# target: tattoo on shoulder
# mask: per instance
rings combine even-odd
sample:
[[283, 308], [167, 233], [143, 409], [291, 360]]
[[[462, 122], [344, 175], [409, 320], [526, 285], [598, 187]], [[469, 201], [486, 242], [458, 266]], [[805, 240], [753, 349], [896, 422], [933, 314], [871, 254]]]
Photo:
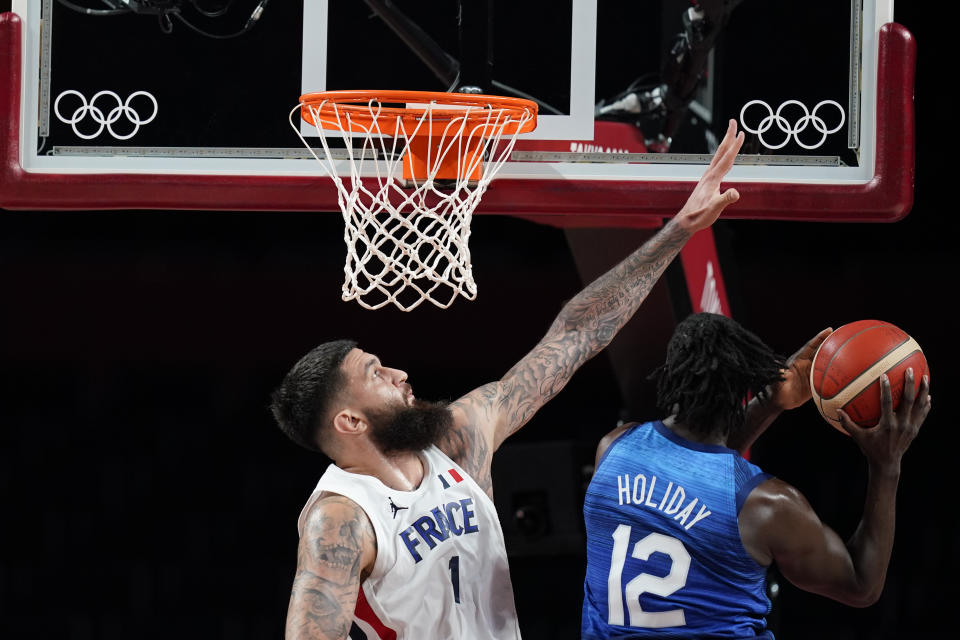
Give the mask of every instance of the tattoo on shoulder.
[[332, 496], [319, 501], [310, 514], [299, 545], [297, 567], [287, 617], [287, 636], [294, 638], [345, 638], [353, 619], [353, 615], [361, 580], [364, 545], [376, 544], [375, 534], [367, 516], [355, 503], [341, 496]]

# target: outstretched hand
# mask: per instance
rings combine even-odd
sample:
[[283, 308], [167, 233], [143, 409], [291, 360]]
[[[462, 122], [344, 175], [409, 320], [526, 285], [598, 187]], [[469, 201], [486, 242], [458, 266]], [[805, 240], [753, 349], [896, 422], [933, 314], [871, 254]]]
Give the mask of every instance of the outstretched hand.
[[856, 442], [871, 463], [899, 468], [900, 459], [918, 433], [931, 407], [931, 397], [929, 393], [929, 377], [924, 375], [918, 390], [916, 389], [913, 368], [908, 368], [905, 374], [903, 394], [898, 408], [894, 412], [890, 382], [885, 373], [880, 380], [881, 406], [882, 410], [880, 421], [875, 427], [863, 428], [859, 426], [841, 409], [838, 414], [843, 427]]
[[784, 380], [770, 387], [770, 399], [773, 404], [783, 410], [789, 410], [800, 406], [812, 397], [810, 385], [810, 375], [814, 356], [821, 345], [832, 332], [833, 328], [828, 328], [821, 331], [787, 359], [784, 373]]
[[730, 119], [726, 133], [713, 157], [711, 162], [676, 218], [677, 223], [691, 234], [708, 227], [718, 218], [725, 208], [739, 199], [739, 193], [733, 188], [721, 193], [719, 185], [733, 166], [737, 155], [744, 141], [743, 131], [738, 133], [736, 120]]

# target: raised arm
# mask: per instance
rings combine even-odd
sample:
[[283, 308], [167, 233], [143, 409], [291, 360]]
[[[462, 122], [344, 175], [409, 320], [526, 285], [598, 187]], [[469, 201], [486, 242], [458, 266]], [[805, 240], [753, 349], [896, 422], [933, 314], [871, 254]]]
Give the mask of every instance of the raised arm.
[[871, 429], [860, 429], [842, 412], [841, 417], [845, 427], [861, 448], [868, 460], [868, 486], [863, 515], [855, 532], [846, 543], [831, 529], [821, 522], [800, 492], [780, 480], [768, 480], [751, 492], [740, 514], [740, 528], [746, 549], [763, 565], [775, 560], [783, 575], [798, 587], [831, 598], [848, 605], [862, 607], [875, 603], [882, 592], [894, 540], [896, 494], [900, 473], [901, 457], [917, 434], [930, 408], [929, 386], [926, 377], [915, 394], [912, 372], [908, 372], [901, 406], [893, 412], [889, 380], [881, 381], [881, 395], [884, 413], [879, 425]]
[[337, 494], [320, 499], [310, 511], [299, 542], [297, 568], [288, 609], [285, 640], [345, 640], [349, 634], [362, 578], [368, 573], [376, 557], [376, 540], [373, 528], [366, 514], [352, 501]]
[[667, 267], [693, 233], [711, 225], [726, 207], [738, 199], [739, 195], [734, 188], [721, 193], [720, 184], [733, 165], [743, 141], [743, 133], [738, 134], [735, 121], [731, 120], [726, 134], [711, 162], [682, 209], [653, 237], [619, 264], [593, 282], [565, 305], [542, 340], [500, 380], [480, 387], [453, 404], [455, 431], [443, 448], [476, 476], [488, 470], [491, 453], [511, 434], [528, 422], [537, 410], [561, 390], [580, 366], [604, 348], [638, 308]]

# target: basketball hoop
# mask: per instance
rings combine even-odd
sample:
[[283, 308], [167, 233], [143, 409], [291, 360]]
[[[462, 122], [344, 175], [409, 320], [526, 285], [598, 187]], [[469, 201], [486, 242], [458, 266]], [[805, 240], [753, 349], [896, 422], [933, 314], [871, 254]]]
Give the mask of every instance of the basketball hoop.
[[[367, 309], [378, 309], [390, 303], [407, 312], [426, 300], [447, 309], [459, 295], [473, 301], [476, 296], [468, 245], [472, 215], [489, 183], [510, 155], [518, 134], [531, 131], [536, 127], [537, 104], [527, 100], [489, 95], [407, 91], [333, 91], [305, 94], [290, 114], [291, 126], [336, 185], [344, 220], [347, 251], [342, 299], [354, 300]], [[306, 140], [293, 116], [299, 109], [301, 118], [318, 130], [319, 148]], [[340, 133], [338, 144], [324, 136], [324, 131]]]

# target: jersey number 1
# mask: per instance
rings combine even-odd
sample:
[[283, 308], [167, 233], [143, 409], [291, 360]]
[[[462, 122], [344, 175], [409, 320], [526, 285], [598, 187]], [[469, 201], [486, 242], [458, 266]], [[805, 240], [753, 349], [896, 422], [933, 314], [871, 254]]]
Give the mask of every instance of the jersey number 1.
[[448, 566], [451, 576], [451, 581], [453, 588], [455, 601], [458, 605], [460, 602], [460, 589], [459, 566], [459, 556], [457, 555], [451, 557]]
[[671, 558], [670, 572], [664, 577], [641, 573], [622, 587], [622, 576], [632, 527], [620, 523], [612, 535], [614, 542], [608, 579], [608, 624], [624, 626], [623, 600], [626, 598], [630, 627], [654, 628], [686, 626], [683, 608], [660, 612], [645, 612], [640, 605], [639, 598], [644, 592], [664, 597], [669, 596], [686, 584], [690, 563], [690, 555], [680, 540], [658, 533], [651, 533], [636, 543], [631, 554], [633, 558], [646, 561], [653, 552], [662, 552]]

